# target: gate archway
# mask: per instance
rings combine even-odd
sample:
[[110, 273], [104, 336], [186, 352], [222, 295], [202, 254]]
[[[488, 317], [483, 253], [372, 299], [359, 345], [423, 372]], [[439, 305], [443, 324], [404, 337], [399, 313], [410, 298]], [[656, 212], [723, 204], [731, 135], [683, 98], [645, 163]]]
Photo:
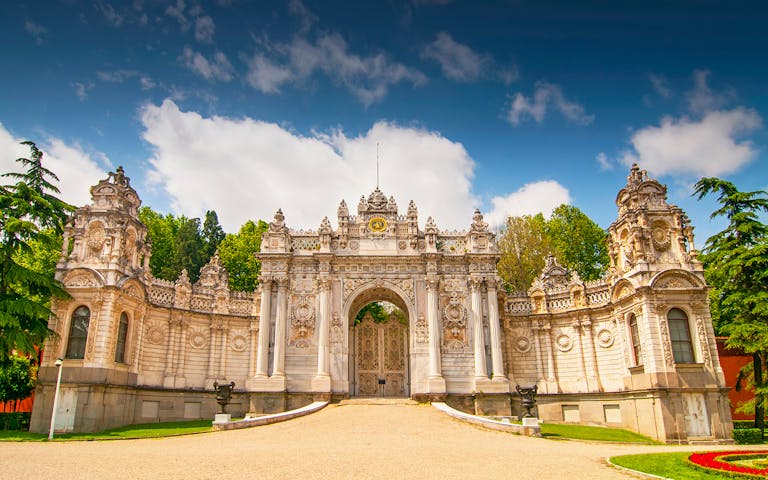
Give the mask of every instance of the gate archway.
[[[350, 395], [362, 397], [406, 397], [410, 395], [409, 372], [409, 310], [406, 304], [398, 294], [386, 287], [372, 287], [361, 292], [354, 298], [348, 310], [349, 339]], [[359, 323], [355, 324], [355, 319], [360, 311], [367, 305], [376, 302], [386, 302], [392, 304], [404, 314], [404, 320], [391, 312], [384, 321], [376, 322], [370, 314], [365, 315]]]

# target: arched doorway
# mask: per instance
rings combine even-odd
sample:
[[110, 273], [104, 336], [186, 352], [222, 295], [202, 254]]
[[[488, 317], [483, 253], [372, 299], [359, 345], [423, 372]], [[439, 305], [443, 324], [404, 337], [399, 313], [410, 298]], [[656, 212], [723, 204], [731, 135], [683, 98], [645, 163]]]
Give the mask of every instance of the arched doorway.
[[[383, 288], [373, 288], [360, 294], [353, 302], [349, 310], [349, 339], [350, 395], [362, 397], [408, 397], [410, 393], [409, 382], [409, 360], [408, 309], [400, 297], [389, 289]], [[372, 305], [377, 306], [373, 311], [365, 311]]]

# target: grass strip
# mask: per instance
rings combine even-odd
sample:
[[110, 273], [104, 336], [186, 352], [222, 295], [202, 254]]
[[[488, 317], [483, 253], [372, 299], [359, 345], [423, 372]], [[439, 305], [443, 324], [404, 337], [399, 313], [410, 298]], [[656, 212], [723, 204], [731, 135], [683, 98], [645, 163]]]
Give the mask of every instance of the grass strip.
[[650, 438], [628, 430], [616, 428], [567, 424], [561, 424], [541, 423], [541, 432], [543, 437], [552, 439], [563, 438], [595, 441], [616, 442], [632, 443], [655, 444], [660, 444]]
[[[212, 432], [211, 420], [198, 420], [194, 421], [154, 423], [131, 425], [93, 433], [64, 433], [55, 435], [54, 441], [67, 441], [131, 439], [173, 436], [208, 432]], [[0, 431], [0, 441], [43, 441], [48, 439], [46, 434], [12, 431]]]

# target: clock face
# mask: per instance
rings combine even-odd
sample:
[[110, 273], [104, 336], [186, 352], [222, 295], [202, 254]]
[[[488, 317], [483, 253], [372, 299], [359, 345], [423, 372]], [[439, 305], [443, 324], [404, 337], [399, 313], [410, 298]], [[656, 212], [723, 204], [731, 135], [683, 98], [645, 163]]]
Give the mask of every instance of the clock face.
[[386, 230], [388, 226], [386, 219], [379, 217], [374, 217], [369, 220], [368, 224], [368, 228], [372, 231], [377, 233], [382, 232]]

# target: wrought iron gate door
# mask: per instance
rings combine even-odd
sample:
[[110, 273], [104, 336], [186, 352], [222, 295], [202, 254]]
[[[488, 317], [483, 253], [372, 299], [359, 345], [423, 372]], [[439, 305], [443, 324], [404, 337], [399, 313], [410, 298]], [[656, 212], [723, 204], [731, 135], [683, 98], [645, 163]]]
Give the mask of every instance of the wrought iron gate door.
[[407, 374], [407, 327], [399, 322], [393, 315], [388, 321], [381, 323], [375, 323], [370, 315], [366, 315], [361, 323], [355, 327], [355, 342], [357, 355], [356, 366], [356, 392], [358, 396], [391, 396], [396, 397], [408, 395]]

